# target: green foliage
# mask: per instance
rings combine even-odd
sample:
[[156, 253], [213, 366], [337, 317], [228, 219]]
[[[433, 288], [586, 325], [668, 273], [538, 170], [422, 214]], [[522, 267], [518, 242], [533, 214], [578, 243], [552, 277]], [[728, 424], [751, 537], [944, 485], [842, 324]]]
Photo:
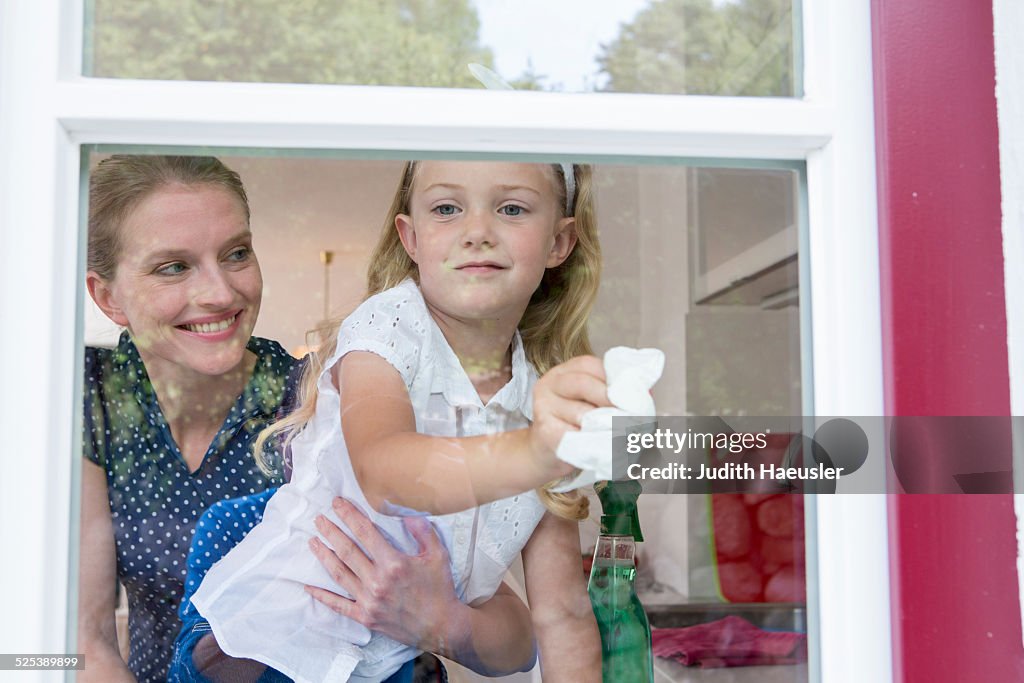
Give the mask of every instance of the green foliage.
[[[479, 20], [472, 0], [92, 0], [91, 76], [147, 79], [322, 83], [480, 88], [465, 67], [471, 61], [493, 67], [492, 51], [479, 43]], [[605, 90], [627, 92], [792, 96], [793, 92], [793, 0], [739, 0], [717, 5], [711, 0], [653, 0], [597, 57], [601, 72], [609, 77]], [[551, 89], [546, 77], [531, 66], [512, 83], [518, 89]]]
[[478, 43], [479, 19], [469, 0], [207, 0], [93, 0], [93, 76], [149, 79], [403, 85], [450, 87], [480, 87], [465, 67], [470, 61], [492, 66], [492, 52]]
[[616, 39], [603, 47], [597, 63], [609, 78], [605, 90], [620, 92], [673, 93], [733, 96], [793, 96], [793, 35], [792, 0], [740, 0], [715, 7], [712, 0], [655, 0], [649, 7], [639, 13], [631, 24], [625, 25]]

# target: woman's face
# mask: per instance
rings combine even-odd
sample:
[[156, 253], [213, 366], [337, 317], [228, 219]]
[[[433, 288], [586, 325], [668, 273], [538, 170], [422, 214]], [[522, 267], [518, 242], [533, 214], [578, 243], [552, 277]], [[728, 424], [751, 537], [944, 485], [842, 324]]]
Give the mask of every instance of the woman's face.
[[221, 375], [238, 367], [244, 358], [246, 345], [255, 325], [261, 301], [263, 279], [251, 243], [251, 234], [242, 205], [231, 192], [213, 185], [191, 186], [172, 185], [152, 193], [128, 216], [121, 228], [121, 253], [113, 280], [93, 288], [95, 299], [114, 322], [128, 327], [151, 374], [158, 365], [165, 374], [188, 370], [205, 375]]

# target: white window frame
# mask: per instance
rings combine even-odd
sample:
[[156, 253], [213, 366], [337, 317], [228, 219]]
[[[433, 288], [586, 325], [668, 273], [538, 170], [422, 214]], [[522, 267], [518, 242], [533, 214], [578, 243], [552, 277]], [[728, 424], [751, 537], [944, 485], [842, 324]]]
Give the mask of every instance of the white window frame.
[[[812, 321], [803, 341], [813, 377], [813, 409], [817, 415], [883, 415], [882, 364], [869, 3], [803, 0], [804, 97], [800, 99], [691, 97], [618, 94], [572, 94], [379, 87], [178, 82], [81, 78], [82, 0], [6, 0], [0, 4], [0, 220], [0, 434], [0, 543], [5, 559], [0, 565], [0, 651], [15, 653], [64, 653], [71, 638], [69, 569], [73, 567], [78, 497], [71, 484], [78, 466], [81, 315], [84, 239], [80, 216], [82, 178], [81, 145], [98, 143], [154, 145], [596, 155], [660, 158], [699, 157], [805, 160], [807, 166], [809, 239], [800, 247], [808, 262], [809, 279], [803, 290]], [[818, 647], [811, 647], [812, 680], [858, 682], [892, 680], [886, 509], [884, 495], [820, 496], [808, 557], [810, 624]], [[60, 672], [22, 672], [19, 681], [56, 681], [65, 677]]]
[[[1024, 131], [1018, 123], [1024, 113], [1024, 70], [1018, 66], [1024, 62], [1024, 45], [1018, 40], [1024, 27], [1024, 7], [1012, 0], [994, 0], [993, 7], [995, 39], [996, 93], [998, 109], [1005, 293], [1007, 317], [1007, 338], [1010, 396], [1010, 415], [1024, 417], [1024, 302], [1024, 188]], [[1017, 569], [1022, 621], [1024, 627], [1024, 492], [1024, 450], [1024, 434], [1015, 428], [1013, 432], [1013, 465], [1018, 551]]]

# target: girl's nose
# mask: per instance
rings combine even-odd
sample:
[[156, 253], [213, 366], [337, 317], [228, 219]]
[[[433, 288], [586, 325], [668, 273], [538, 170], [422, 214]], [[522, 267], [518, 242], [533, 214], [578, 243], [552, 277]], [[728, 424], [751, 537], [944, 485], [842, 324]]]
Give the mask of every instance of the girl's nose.
[[201, 269], [194, 292], [195, 302], [199, 305], [213, 308], [230, 306], [235, 300], [234, 289], [222, 269], [218, 268]]
[[497, 242], [493, 216], [489, 212], [479, 211], [473, 211], [465, 218], [462, 239], [463, 247], [485, 246], [493, 247]]

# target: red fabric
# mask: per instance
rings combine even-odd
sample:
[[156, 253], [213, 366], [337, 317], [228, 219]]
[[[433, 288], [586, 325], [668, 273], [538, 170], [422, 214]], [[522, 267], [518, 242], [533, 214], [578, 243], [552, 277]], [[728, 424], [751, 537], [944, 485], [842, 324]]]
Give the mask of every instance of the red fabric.
[[682, 628], [652, 629], [652, 651], [655, 656], [673, 659], [684, 665], [705, 668], [791, 664], [803, 663], [807, 658], [806, 635], [801, 633], [764, 631], [739, 616], [729, 616], [713, 622]]

